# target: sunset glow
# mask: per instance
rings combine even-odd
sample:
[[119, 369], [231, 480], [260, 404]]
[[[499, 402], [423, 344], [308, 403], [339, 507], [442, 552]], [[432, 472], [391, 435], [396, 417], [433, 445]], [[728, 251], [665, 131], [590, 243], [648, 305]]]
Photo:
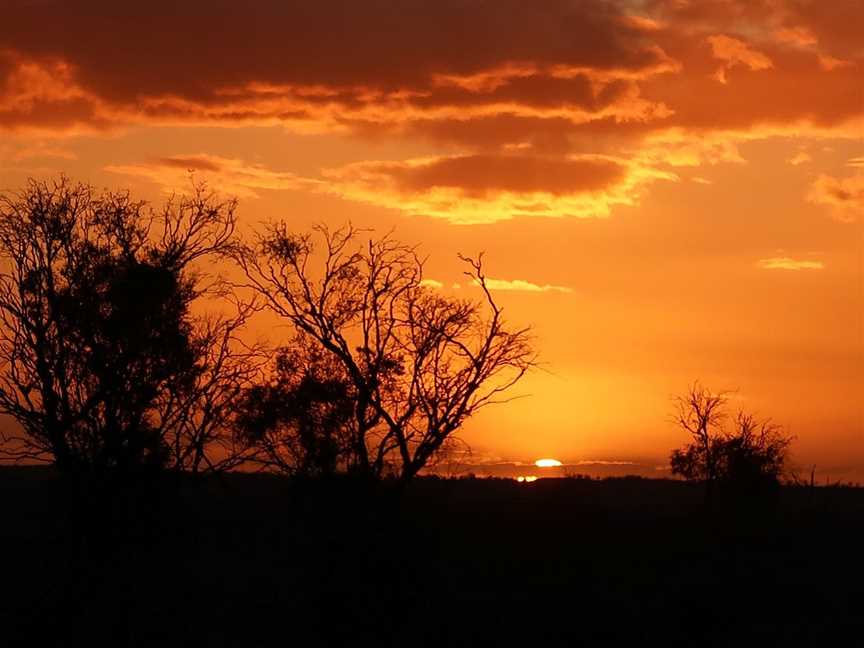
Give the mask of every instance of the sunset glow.
[[[775, 0], [586, 2], [500, 0], [491, 14], [489, 3], [416, 0], [394, 3], [334, 2], [179, 2], [167, 18], [155, 18], [147, 4], [93, 0], [81, 11], [74, 2], [6, 2], [0, 28], [0, 191], [20, 190], [28, 178], [61, 174], [156, 202], [189, 188], [190, 173], [224, 195], [237, 196], [241, 235], [266, 222], [283, 218], [299, 233], [320, 222], [332, 227], [349, 222], [419, 247], [425, 286], [432, 293], [476, 301], [483, 293], [464, 273], [457, 254], [483, 255], [488, 282], [509, 324], [531, 328], [543, 369], [527, 374], [508, 400], [467, 420], [458, 432], [478, 457], [528, 464], [540, 453], [664, 467], [683, 436], [669, 420], [670, 400], [698, 378], [715, 390], [735, 390], [735, 404], [771, 417], [794, 433], [793, 463], [841, 478], [864, 480], [864, 303], [861, 260], [864, 243], [864, 2]], [[266, 313], [251, 321], [248, 337], [279, 344], [286, 332]], [[563, 465], [546, 457], [533, 463], [538, 469]]]
[[562, 462], [554, 459], [538, 459], [535, 463], [536, 466], [541, 468], [548, 467], [557, 467], [562, 465]]

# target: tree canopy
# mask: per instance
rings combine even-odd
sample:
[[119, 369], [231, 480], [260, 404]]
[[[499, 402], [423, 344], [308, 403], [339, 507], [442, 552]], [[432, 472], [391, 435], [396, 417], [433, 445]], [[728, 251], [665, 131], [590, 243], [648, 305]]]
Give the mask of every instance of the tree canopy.
[[[202, 185], [195, 185], [193, 195], [170, 199], [159, 212], [125, 192], [96, 192], [92, 187], [62, 178], [52, 181], [30, 181], [23, 191], [0, 197], [0, 413], [12, 416], [23, 430], [6, 444], [6, 451], [20, 457], [53, 460], [63, 471], [127, 472], [184, 461], [170, 437], [179, 431], [173, 424], [190, 417], [202, 394], [200, 379], [213, 369], [190, 309], [191, 303], [211, 287], [202, 273], [193, 269], [195, 260], [225, 253], [232, 243], [235, 201], [220, 201]], [[179, 401], [184, 400], [183, 416], [178, 416]]]

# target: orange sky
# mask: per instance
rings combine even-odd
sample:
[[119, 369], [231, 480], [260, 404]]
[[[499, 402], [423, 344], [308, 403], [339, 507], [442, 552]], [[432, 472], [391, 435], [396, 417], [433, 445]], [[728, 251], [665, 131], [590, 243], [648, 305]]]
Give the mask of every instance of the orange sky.
[[400, 240], [421, 243], [430, 256], [427, 276], [464, 295], [456, 253], [485, 250], [490, 274], [511, 322], [534, 324], [547, 371], [535, 373], [519, 387], [531, 397], [480, 414], [462, 433], [481, 458], [588, 460], [641, 457], [664, 464], [669, 449], [685, 441], [668, 421], [671, 397], [697, 378], [713, 389], [737, 389], [735, 402], [774, 418], [796, 436], [795, 462], [841, 477], [864, 480], [864, 291], [862, 284], [864, 209], [864, 4], [857, 0], [545, 1], [499, 0], [254, 2], [204, 1], [119, 3], [105, 0], [0, 0], [0, 190], [17, 189], [29, 177], [63, 172], [100, 186], [124, 187], [153, 200], [188, 185], [188, 169], [241, 200], [241, 217], [247, 224], [283, 217], [301, 230], [318, 221], [395, 229]]

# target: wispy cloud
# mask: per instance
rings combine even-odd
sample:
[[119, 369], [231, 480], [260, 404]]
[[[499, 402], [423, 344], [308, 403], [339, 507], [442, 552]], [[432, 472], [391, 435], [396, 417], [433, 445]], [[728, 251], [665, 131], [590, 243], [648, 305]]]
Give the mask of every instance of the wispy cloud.
[[800, 151], [786, 161], [791, 165], [796, 166], [812, 161], [811, 155], [804, 151]]
[[636, 466], [640, 464], [632, 461], [608, 460], [582, 460], [574, 462], [565, 465], [572, 466], [590, 466], [594, 465], [603, 466]]
[[320, 188], [321, 182], [295, 175], [291, 173], [273, 170], [259, 164], [252, 163], [239, 159], [229, 158], [206, 154], [189, 155], [165, 157], [145, 162], [123, 165], [110, 165], [104, 168], [109, 172], [145, 178], [158, 184], [166, 191], [173, 191], [188, 186], [190, 173], [198, 177], [211, 181], [223, 191], [241, 198], [257, 198], [260, 190], [299, 190]]
[[773, 257], [771, 258], [762, 259], [757, 262], [757, 266], [763, 269], [772, 270], [791, 270], [795, 271], [802, 270], [821, 270], [825, 267], [823, 262], [812, 260], [798, 260], [788, 257]]
[[[569, 287], [549, 284], [540, 284], [520, 279], [510, 280], [496, 279], [486, 277], [484, 281], [490, 290], [500, 291], [523, 292], [531, 292], [533, 293], [544, 292], [574, 293], [573, 289]], [[424, 279], [420, 284], [433, 289], [440, 290], [445, 288], [445, 284], [439, 280], [431, 279]], [[462, 288], [462, 284], [458, 283], [453, 283], [450, 287], [454, 290], [458, 290]], [[471, 285], [475, 287], [479, 286], [479, 282], [474, 279]]]
[[573, 289], [569, 287], [546, 284], [542, 285], [519, 279], [513, 280], [506, 280], [490, 278], [485, 279], [487, 287], [491, 290], [522, 292], [550, 292], [573, 293]]
[[[0, 168], [13, 168], [23, 172], [27, 164], [26, 171], [32, 173], [54, 173], [53, 169], [41, 166], [49, 160], [56, 160], [69, 161], [78, 159], [76, 153], [68, 149], [49, 142], [37, 141], [30, 143], [23, 143], [19, 142], [10, 143], [0, 142]], [[37, 164], [40, 166], [33, 168], [31, 164]]]
[[839, 220], [847, 222], [853, 222], [860, 219], [864, 210], [864, 172], [857, 175], [845, 177], [835, 177], [823, 174], [818, 176], [811, 186], [807, 198], [810, 202], [826, 206], [832, 209], [834, 216]]
[[757, 51], [741, 40], [724, 35], [715, 35], [707, 38], [715, 58], [725, 63], [718, 70], [713, 77], [722, 84], [727, 84], [727, 72], [733, 67], [737, 65], [745, 66], [753, 71], [766, 70], [774, 67], [772, 60], [762, 53]]
[[194, 153], [164, 157], [127, 164], [117, 164], [104, 167], [106, 171], [150, 180], [169, 192], [187, 187], [190, 174], [219, 186], [222, 191], [243, 198], [258, 198], [261, 190], [300, 190], [334, 195], [349, 201], [363, 202], [401, 211], [406, 214], [437, 217], [459, 224], [490, 223], [519, 216], [548, 217], [602, 218], [608, 216], [613, 205], [635, 205], [644, 186], [657, 180], [677, 180], [674, 174], [649, 167], [600, 156], [545, 156], [494, 154], [434, 157], [385, 162], [377, 161], [358, 162], [334, 169], [324, 169], [318, 178], [304, 177], [245, 160], [204, 153]]

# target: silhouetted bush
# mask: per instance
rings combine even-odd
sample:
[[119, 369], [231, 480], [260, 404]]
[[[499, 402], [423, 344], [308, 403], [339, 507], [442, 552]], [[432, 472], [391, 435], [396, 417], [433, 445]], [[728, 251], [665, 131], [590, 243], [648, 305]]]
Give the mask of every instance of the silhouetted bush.
[[340, 364], [316, 343], [300, 336], [292, 346], [279, 349], [276, 355], [273, 379], [267, 384], [256, 385], [247, 389], [237, 403], [236, 422], [240, 437], [254, 453], [251, 461], [286, 474], [313, 476], [333, 475], [338, 470], [351, 471], [354, 453], [350, 446], [356, 437], [352, 425], [356, 395]]
[[672, 473], [688, 480], [705, 482], [707, 500], [710, 504], [715, 486], [721, 487], [725, 493], [737, 496], [761, 496], [777, 489], [787, 469], [788, 448], [792, 438], [783, 434], [782, 428], [768, 419], [758, 419], [752, 414], [740, 410], [734, 419], [731, 431], [723, 428], [727, 418], [725, 410], [728, 400], [726, 393], [714, 394], [696, 382], [686, 395], [678, 398], [675, 419], [681, 428], [691, 434], [693, 441], [671, 453], [670, 462]]

